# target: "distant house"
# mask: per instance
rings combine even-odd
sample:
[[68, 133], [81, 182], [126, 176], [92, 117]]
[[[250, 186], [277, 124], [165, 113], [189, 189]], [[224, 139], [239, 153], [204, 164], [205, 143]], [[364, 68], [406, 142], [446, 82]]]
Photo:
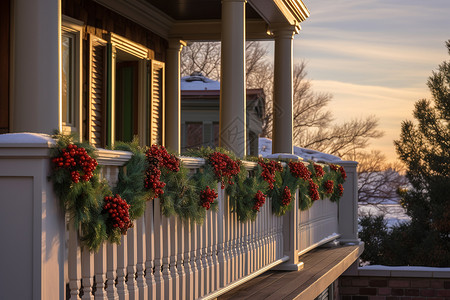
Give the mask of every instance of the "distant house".
[[[204, 146], [219, 147], [220, 89], [220, 82], [207, 78], [199, 72], [194, 72], [193, 74], [181, 78], [181, 148], [182, 152], [188, 149]], [[262, 121], [265, 111], [265, 95], [263, 89], [246, 89], [246, 126], [248, 146], [247, 153], [252, 156], [258, 156], [258, 140], [259, 136], [262, 132]]]

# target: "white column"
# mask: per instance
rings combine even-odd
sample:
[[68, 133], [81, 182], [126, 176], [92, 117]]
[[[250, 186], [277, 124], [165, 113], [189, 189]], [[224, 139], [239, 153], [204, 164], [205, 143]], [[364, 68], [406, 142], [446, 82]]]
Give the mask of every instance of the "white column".
[[222, 0], [222, 18], [221, 73], [220, 121], [219, 145], [234, 152], [237, 156], [242, 157], [246, 155], [246, 112], [245, 57], [245, 0]]
[[180, 79], [180, 54], [182, 47], [187, 44], [179, 39], [169, 39], [169, 47], [167, 50], [166, 73], [166, 79], [165, 120], [165, 146], [169, 149], [178, 153], [180, 153], [181, 147], [180, 136], [181, 138], [180, 124], [181, 120]]
[[295, 32], [292, 28], [288, 27], [289, 28], [274, 29], [275, 43], [274, 72], [273, 114], [272, 153], [293, 153], [293, 65], [293, 36]]
[[12, 55], [13, 59], [12, 68], [13, 87], [12, 92], [12, 132], [37, 132], [50, 134], [56, 129], [60, 129], [60, 87], [61, 83], [60, 70], [60, 44], [61, 10], [60, 0], [15, 0], [13, 4], [13, 46]]

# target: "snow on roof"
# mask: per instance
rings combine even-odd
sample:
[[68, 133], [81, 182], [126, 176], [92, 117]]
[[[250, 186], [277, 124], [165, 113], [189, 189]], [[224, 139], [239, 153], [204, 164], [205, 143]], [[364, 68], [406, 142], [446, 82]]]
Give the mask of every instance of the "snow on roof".
[[[343, 161], [339, 157], [332, 155], [309, 149], [294, 146], [294, 154], [299, 156], [305, 160], [312, 160], [318, 162], [330, 162]], [[259, 154], [264, 157], [268, 157], [272, 155], [272, 140], [268, 138], [260, 137], [259, 140]]]
[[194, 72], [189, 76], [185, 76], [181, 78], [181, 90], [220, 90], [220, 82], [218, 81], [213, 80], [206, 77], [200, 72]]

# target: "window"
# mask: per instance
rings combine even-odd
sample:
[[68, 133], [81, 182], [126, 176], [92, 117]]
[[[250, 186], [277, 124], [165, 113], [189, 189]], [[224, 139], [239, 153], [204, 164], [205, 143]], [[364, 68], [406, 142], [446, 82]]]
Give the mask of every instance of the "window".
[[185, 126], [186, 134], [186, 144], [185, 148], [188, 149], [193, 148], [197, 148], [203, 146], [203, 123], [201, 122], [186, 122]]
[[61, 32], [61, 120], [62, 124], [61, 128], [64, 133], [73, 133], [77, 132], [81, 139], [81, 90], [81, 37], [82, 23], [69, 17], [63, 16]]

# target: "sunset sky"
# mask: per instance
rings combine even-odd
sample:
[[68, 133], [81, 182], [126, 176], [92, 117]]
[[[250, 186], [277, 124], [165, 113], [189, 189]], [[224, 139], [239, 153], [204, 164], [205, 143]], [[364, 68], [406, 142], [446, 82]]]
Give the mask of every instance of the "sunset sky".
[[308, 78], [312, 81], [314, 90], [320, 92], [331, 92], [334, 96], [330, 108], [333, 112], [337, 122], [363, 117], [373, 114], [379, 118], [379, 128], [386, 132], [382, 139], [372, 141], [371, 148], [382, 150], [390, 160], [397, 159], [392, 140], [399, 139], [401, 120], [412, 119], [413, 104], [419, 99], [431, 97], [426, 84], [427, 79], [442, 61], [450, 59], [444, 42], [450, 38], [450, 0], [303, 0], [312, 15], [302, 25], [302, 31], [294, 39], [294, 55], [296, 61], [305, 60], [307, 64]]

